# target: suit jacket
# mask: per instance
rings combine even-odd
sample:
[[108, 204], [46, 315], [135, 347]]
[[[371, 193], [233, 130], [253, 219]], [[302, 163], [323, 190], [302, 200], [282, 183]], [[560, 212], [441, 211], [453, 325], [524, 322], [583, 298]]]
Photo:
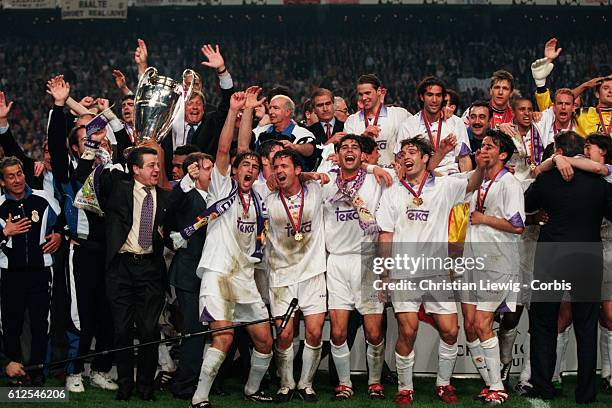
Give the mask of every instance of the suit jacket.
[[540, 228], [539, 242], [601, 242], [600, 229], [603, 216], [612, 217], [612, 184], [606, 182], [601, 176], [579, 170], [575, 170], [574, 178], [569, 182], [564, 181], [559, 172], [555, 170], [540, 174], [525, 193], [525, 204], [527, 213], [541, 209], [545, 210], [549, 216], [549, 222]]
[[231, 95], [235, 92], [233, 87], [228, 89], [221, 89], [221, 101], [216, 110], [205, 115], [204, 121], [196, 131], [193, 137], [194, 143], [199, 147], [201, 152], [209, 154], [214, 158], [216, 156], [218, 145], [220, 135], [226, 119], [229, 108]]
[[[536, 251], [534, 267], [534, 278], [544, 282], [565, 281], [571, 284], [570, 294], [572, 301], [591, 302], [600, 300], [603, 269], [603, 250], [600, 233], [602, 217], [612, 217], [612, 184], [606, 182], [601, 176], [576, 169], [573, 179], [569, 182], [564, 181], [557, 169], [539, 175], [525, 193], [526, 212], [532, 212], [541, 209], [545, 210], [549, 217], [549, 222], [541, 227]], [[532, 292], [532, 302], [560, 302], [562, 291], [540, 291]]]
[[[327, 136], [323, 126], [320, 122], [317, 122], [306, 128], [313, 133], [317, 140], [319, 144], [323, 144], [327, 142]], [[332, 137], [335, 133], [342, 132], [344, 127], [344, 122], [340, 121], [336, 119], [333, 127], [331, 131]]]
[[[105, 214], [106, 235], [107, 239], [106, 254], [106, 266], [107, 269], [126, 241], [133, 222], [134, 202], [133, 190], [134, 186], [134, 179], [128, 174], [120, 170], [112, 169], [107, 169], [101, 172], [99, 202]], [[166, 270], [163, 258], [163, 222], [168, 204], [169, 192], [156, 186], [156, 211], [153, 228], [153, 252], [162, 270]]]
[[[219, 137], [229, 110], [229, 105], [231, 96], [234, 92], [234, 88], [228, 89], [221, 89], [221, 102], [217, 108], [207, 106], [208, 112], [206, 112], [200, 124], [193, 135], [191, 143], [197, 146], [203, 152], [215, 157], [217, 150]], [[172, 159], [174, 152], [174, 145], [171, 132], [164, 139], [161, 144], [164, 151], [165, 169], [169, 180], [172, 180]]]
[[[323, 126], [318, 121], [307, 128], [315, 137], [319, 146], [324, 144], [328, 141], [327, 136]], [[311, 157], [312, 171], [316, 171], [316, 170], [321, 162], [322, 149], [317, 147]], [[342, 132], [344, 127], [344, 122], [340, 121], [336, 119], [333, 127], [331, 131], [332, 137], [335, 133]]]
[[[196, 270], [200, 260], [206, 236], [206, 228], [202, 228], [189, 238], [186, 248], [181, 248], [177, 250], [169, 269], [169, 284], [182, 290], [197, 293], [199, 292], [201, 280], [196, 276]], [[172, 240], [168, 237], [172, 231], [178, 231], [192, 224], [200, 213], [206, 209], [206, 202], [202, 196], [195, 188], [186, 193], [181, 188], [180, 184], [174, 188], [169, 197], [169, 201], [168, 208], [164, 223], [165, 238], [166, 246], [173, 250]]]

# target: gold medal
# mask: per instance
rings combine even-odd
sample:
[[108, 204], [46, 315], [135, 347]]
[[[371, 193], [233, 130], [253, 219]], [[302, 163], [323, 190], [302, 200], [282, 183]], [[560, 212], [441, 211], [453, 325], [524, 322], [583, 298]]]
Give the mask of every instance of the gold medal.
[[243, 212], [242, 215], [242, 219], [244, 220], [246, 220], [250, 217], [249, 216], [248, 212]]
[[413, 203], [417, 206], [419, 206], [423, 204], [423, 199], [420, 197], [414, 197], [413, 199]]
[[298, 232], [294, 236], [295, 241], [299, 241], [298, 242], [303, 240], [303, 234]]
[[531, 162], [533, 163], [530, 163], [529, 167], [531, 172], [533, 172], [536, 168], [537, 167], [535, 163]]
[[34, 222], [38, 222], [40, 220], [39, 215], [37, 210], [32, 210], [31, 219]]

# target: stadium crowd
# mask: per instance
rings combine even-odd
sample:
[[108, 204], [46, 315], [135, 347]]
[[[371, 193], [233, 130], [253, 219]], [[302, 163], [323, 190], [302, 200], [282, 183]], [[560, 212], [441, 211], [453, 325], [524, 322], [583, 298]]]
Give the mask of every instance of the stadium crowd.
[[[419, 79], [430, 73], [444, 80], [450, 88], [458, 90], [457, 78], [486, 78], [489, 73], [501, 68], [522, 74], [535, 57], [536, 44], [518, 38], [491, 35], [472, 43], [446, 34], [425, 39], [409, 34], [377, 34], [370, 39], [335, 33], [327, 34], [325, 43], [313, 43], [311, 36], [295, 34], [289, 39], [273, 34], [249, 34], [237, 33], [229, 37], [214, 36], [214, 42], [222, 44], [240, 88], [255, 82], [267, 90], [279, 85], [287, 85], [299, 109], [316, 86], [326, 87], [345, 99], [353, 113], [357, 99], [353, 82], [362, 72], [376, 71], [389, 90], [389, 101], [416, 113], [419, 108], [414, 96]], [[42, 158], [42, 143], [46, 130], [45, 111], [40, 108], [40, 99], [44, 92], [45, 79], [62, 72], [80, 95], [105, 95], [114, 100], [118, 94], [114, 89], [112, 70], [119, 69], [125, 74], [131, 87], [136, 87], [136, 73], [128, 51], [133, 40], [93, 34], [85, 38], [73, 38], [67, 43], [53, 39], [33, 39], [25, 42], [23, 38], [7, 36], [3, 39], [3, 44], [17, 44], [0, 48], [0, 81], [5, 92], [17, 102], [11, 118], [15, 134], [31, 158]], [[608, 41], [571, 39], [567, 44], [567, 54], [561, 55], [558, 69], [551, 78], [551, 85], [578, 84], [596, 75], [600, 66], [609, 66], [610, 45]], [[176, 34], [151, 34], [146, 40], [153, 51], [150, 63], [166, 75], [178, 78], [185, 67], [199, 67], [198, 50], [200, 45], [193, 36]], [[480, 87], [460, 91], [461, 109], [465, 109], [471, 102], [484, 97], [487, 91]], [[212, 105], [217, 105], [220, 97], [213, 78], [203, 76], [204, 88]], [[529, 77], [517, 76], [517, 89], [528, 85]], [[437, 58], [440, 54], [445, 55], [445, 64]], [[244, 50], [258, 50], [244, 55]]]

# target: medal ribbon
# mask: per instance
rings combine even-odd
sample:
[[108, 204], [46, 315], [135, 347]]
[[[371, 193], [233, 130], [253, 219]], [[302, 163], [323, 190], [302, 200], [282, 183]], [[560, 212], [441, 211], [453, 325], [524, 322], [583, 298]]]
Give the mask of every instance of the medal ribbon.
[[[377, 125], [378, 120], [383, 104], [381, 103], [378, 108], [372, 125], [375, 126]], [[365, 108], [364, 107], [363, 112], [365, 124], [365, 128], [367, 128], [369, 126], [369, 122]]]
[[302, 222], [302, 217], [304, 205], [304, 191], [302, 187], [300, 191], [301, 199], [297, 222], [295, 222], [292, 216], [283, 194], [279, 191], [279, 196], [283, 205], [285, 211], [287, 215], [294, 230], [294, 234], [297, 235], [300, 231], [301, 226]]
[[601, 126], [602, 126], [602, 132], [605, 134], [610, 134], [612, 131], [612, 117], [611, 117], [607, 127], [606, 127], [602, 113], [600, 108], [596, 108], [597, 112]]
[[431, 126], [427, 118], [427, 115], [422, 112], [421, 115], [423, 119], [429, 138], [434, 148], [434, 152], [438, 150], [441, 135], [442, 121], [442, 116], [440, 113], [439, 117], [440, 116], [438, 120], [438, 127], [436, 140], [434, 141], [433, 135], [431, 130]]
[[489, 191], [491, 187], [492, 186], [499, 175], [505, 168], [506, 167], [502, 167], [495, 175], [491, 180], [489, 185], [487, 187], [484, 192], [484, 194], [481, 194], [481, 190], [483, 182], [479, 188], [478, 193], [476, 210], [481, 212], [484, 213], [484, 204]]
[[[527, 164], [536, 163], [534, 159], [535, 155], [535, 131], [533, 125], [531, 125], [530, 132], [531, 136], [530, 137], [530, 152], [529, 157], [527, 160]], [[527, 148], [525, 139], [526, 135], [520, 138], [523, 144], [523, 146], [526, 152], [527, 152]]]
[[241, 191], [239, 190], [238, 189], [238, 194], [240, 199], [244, 214], [248, 214], [249, 212], [250, 207], [251, 203], [251, 198], [249, 195], [249, 199], [248, 204], [246, 201]]
[[555, 136], [559, 133], [563, 131], [567, 131], [571, 130], [572, 126], [572, 120], [570, 120], [568, 125], [567, 128], [558, 128], [556, 125], [556, 120], [553, 124], [553, 133]]
[[423, 188], [426, 180], [429, 175], [427, 171], [426, 171], [420, 183], [417, 191], [414, 190], [405, 180], [401, 179], [400, 180], [400, 181], [405, 188], [416, 198], [420, 197]]

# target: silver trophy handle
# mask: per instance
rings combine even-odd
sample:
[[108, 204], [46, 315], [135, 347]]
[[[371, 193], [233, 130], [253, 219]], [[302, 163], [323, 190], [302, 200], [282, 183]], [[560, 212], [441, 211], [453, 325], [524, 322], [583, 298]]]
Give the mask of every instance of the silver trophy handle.
[[[157, 139], [158, 143], [165, 137], [167, 133], [170, 129], [175, 121], [180, 109], [180, 104], [177, 103], [172, 114], [171, 119], [168, 125], [161, 129]], [[187, 94], [184, 99], [183, 107], [186, 108], [186, 106], [191, 97], [193, 90], [196, 75], [194, 71], [190, 69], [186, 69], [183, 73], [183, 85], [184, 83], [184, 79], [186, 75], [191, 74], [192, 78]], [[179, 86], [177, 83], [177, 89]]]
[[[154, 76], [158, 76], [158, 71], [153, 67], [148, 67], [138, 81], [137, 90], [141, 88], [145, 81]], [[135, 93], [138, 94], [138, 92]]]
[[183, 83], [184, 85], [185, 81], [185, 77], [190, 74], [191, 74], [192, 78], [187, 94], [185, 97], [185, 101], [188, 102], [191, 98], [194, 86], [195, 80], [197, 75], [193, 70], [189, 69], [185, 69], [182, 75]]

